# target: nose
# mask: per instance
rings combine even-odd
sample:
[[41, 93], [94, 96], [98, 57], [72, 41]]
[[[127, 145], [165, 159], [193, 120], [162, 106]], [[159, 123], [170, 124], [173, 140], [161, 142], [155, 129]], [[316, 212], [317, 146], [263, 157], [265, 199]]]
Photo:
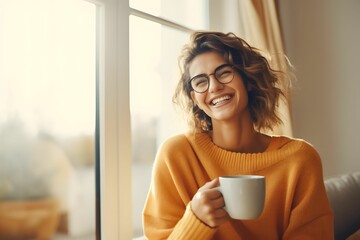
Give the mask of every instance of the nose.
[[212, 73], [209, 77], [209, 89], [208, 91], [212, 93], [219, 91], [219, 90], [223, 89], [223, 84], [218, 81]]

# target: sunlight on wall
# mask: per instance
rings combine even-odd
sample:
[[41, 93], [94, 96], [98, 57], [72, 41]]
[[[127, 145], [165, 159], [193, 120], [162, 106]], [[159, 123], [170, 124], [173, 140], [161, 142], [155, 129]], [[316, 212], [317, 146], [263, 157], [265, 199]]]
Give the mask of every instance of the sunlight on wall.
[[95, 117], [95, 70], [95, 6], [84, 1], [64, 0], [60, 1], [52, 0], [18, 0], [6, 1], [0, 0], [0, 108], [0, 124], [14, 118], [20, 119], [29, 131], [36, 134], [39, 130], [58, 135], [64, 135], [84, 133], [93, 133]]

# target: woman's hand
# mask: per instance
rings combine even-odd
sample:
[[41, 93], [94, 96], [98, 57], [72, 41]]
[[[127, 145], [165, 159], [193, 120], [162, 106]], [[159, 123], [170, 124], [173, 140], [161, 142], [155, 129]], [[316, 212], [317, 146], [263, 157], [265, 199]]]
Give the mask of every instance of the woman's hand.
[[217, 178], [203, 185], [194, 196], [191, 203], [191, 208], [194, 213], [200, 220], [206, 224], [211, 227], [217, 227], [230, 219], [230, 217], [227, 212], [223, 208], [225, 204], [221, 192], [213, 188], [219, 185], [219, 180]]

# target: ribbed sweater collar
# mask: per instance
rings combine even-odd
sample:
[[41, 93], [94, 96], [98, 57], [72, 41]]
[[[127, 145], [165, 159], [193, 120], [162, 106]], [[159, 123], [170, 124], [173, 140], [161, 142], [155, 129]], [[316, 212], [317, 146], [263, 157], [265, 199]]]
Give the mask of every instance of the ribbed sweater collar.
[[242, 153], [229, 151], [219, 147], [213, 143], [209, 134], [205, 132], [206, 133], [187, 133], [186, 136], [192, 147], [198, 156], [199, 160], [206, 166], [208, 162], [211, 165], [218, 165], [225, 169], [240, 169], [243, 171], [258, 171], [277, 163], [291, 156], [295, 152], [300, 149], [303, 144], [302, 141], [294, 141], [293, 139], [285, 137], [272, 137], [270, 146], [279, 145], [275, 150], [271, 146], [271, 150], [259, 153]]

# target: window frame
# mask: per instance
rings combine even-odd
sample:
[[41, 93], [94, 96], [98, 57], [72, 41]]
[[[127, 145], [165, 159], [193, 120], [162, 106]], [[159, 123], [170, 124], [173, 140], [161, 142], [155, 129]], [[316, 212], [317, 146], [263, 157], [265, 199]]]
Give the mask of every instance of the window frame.
[[97, 138], [97, 217], [97, 239], [115, 240], [120, 239], [133, 239], [131, 185], [132, 162], [131, 149], [131, 118], [130, 111], [129, 70], [129, 16], [132, 15], [182, 31], [189, 33], [194, 30], [176, 23], [151, 15], [129, 7], [129, 2], [122, 0], [84, 0], [97, 5], [97, 81], [97, 128], [96, 132]]
[[97, 217], [97, 239], [132, 239], [131, 202], [131, 140], [129, 90], [129, 7], [127, 1], [117, 0], [86, 0], [97, 5], [97, 65], [97, 131]]

